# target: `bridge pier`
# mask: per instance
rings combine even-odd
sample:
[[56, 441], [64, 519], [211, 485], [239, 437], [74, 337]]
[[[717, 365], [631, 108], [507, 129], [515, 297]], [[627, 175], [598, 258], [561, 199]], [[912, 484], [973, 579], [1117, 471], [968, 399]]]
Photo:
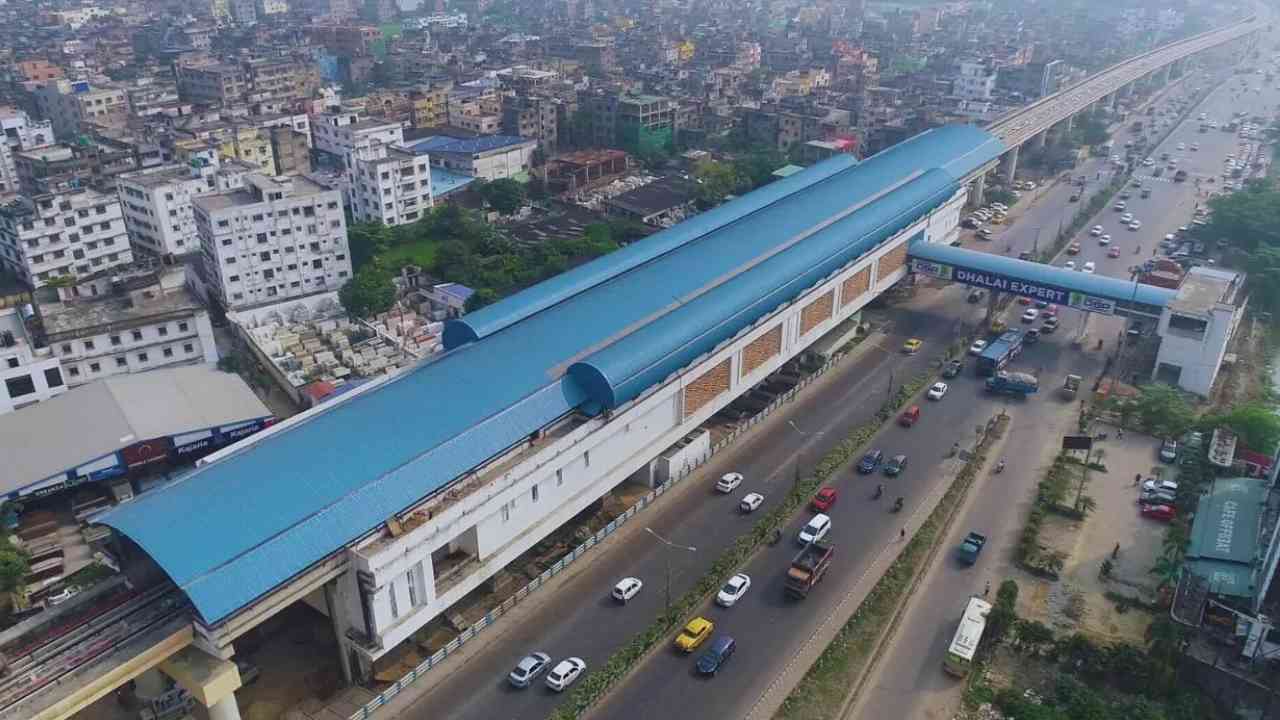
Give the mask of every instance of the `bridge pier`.
[[208, 706], [208, 713], [210, 720], [241, 720], [237, 702], [234, 693], [224, 697], [212, 705]]
[[1001, 167], [1000, 171], [1007, 183], [1012, 183], [1016, 175], [1019, 150], [1019, 146], [1015, 146], [1008, 151], [1001, 159]]
[[1037, 149], [1043, 149], [1046, 145], [1049, 132], [1049, 129], [1045, 129], [1033, 137], [1031, 141], [1032, 146]]
[[337, 578], [324, 584], [323, 589], [325, 602], [338, 648], [340, 664], [344, 682], [348, 686], [354, 685], [355, 680], [352, 668], [351, 652], [346, 641], [345, 614], [342, 609], [340, 601], [337, 596]]
[[971, 183], [969, 187], [969, 196], [968, 200], [970, 205], [975, 208], [980, 207], [984, 204], [985, 192], [985, 183], [986, 173], [982, 172]]

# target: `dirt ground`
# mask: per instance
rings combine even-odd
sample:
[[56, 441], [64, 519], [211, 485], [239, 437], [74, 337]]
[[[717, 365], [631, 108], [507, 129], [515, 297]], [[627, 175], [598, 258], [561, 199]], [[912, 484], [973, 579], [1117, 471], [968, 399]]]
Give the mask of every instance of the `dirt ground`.
[[[1134, 474], [1150, 477], [1157, 468], [1165, 478], [1173, 478], [1173, 467], [1157, 462], [1158, 439], [1130, 432], [1121, 440], [1113, 436], [1103, 444], [1106, 472], [1090, 471], [1086, 493], [1097, 501], [1097, 508], [1082, 522], [1050, 515], [1041, 534], [1041, 542], [1069, 555], [1058, 582], [1050, 582], [1021, 572], [1018, 579], [1021, 586], [1018, 611], [1021, 617], [1039, 620], [1061, 634], [1078, 631], [1102, 640], [1142, 643], [1152, 616], [1136, 607], [1121, 613], [1104, 594], [1109, 591], [1153, 603], [1156, 587], [1150, 571], [1161, 551], [1165, 524], [1142, 517], [1138, 511]], [[1100, 579], [1099, 570], [1104, 559], [1111, 558], [1118, 542], [1119, 546], [1110, 580]]]

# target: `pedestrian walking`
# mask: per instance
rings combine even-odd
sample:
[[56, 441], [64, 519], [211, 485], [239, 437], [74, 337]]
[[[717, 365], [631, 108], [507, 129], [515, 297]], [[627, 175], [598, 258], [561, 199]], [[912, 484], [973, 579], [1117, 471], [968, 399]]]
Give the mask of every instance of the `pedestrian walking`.
[[1120, 550], [1120, 544], [1121, 543], [1117, 542], [1113, 550], [1112, 554], [1112, 558], [1114, 559], [1118, 558], [1118, 554]]
[[906, 534], [905, 528], [904, 528], [900, 530], [900, 540], [904, 540], [905, 538], [905, 532]]
[[985, 585], [984, 592], [984, 597], [988, 597], [991, 586], [990, 580], [987, 580]]
[[1134, 483], [1135, 487], [1136, 486], [1140, 483], [1141, 479], [1141, 474], [1139, 473], [1135, 474]]

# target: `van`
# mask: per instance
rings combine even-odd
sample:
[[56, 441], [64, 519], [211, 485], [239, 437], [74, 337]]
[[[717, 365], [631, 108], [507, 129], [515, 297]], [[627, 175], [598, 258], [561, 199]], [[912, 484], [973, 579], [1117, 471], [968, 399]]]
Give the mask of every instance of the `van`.
[[706, 652], [698, 659], [696, 666], [699, 673], [705, 675], [714, 675], [732, 656], [736, 649], [736, 640], [730, 636], [722, 636], [714, 641]]
[[829, 531], [831, 526], [831, 518], [822, 512], [813, 516], [805, 527], [798, 533], [798, 539], [801, 544], [807, 544], [817, 542], [823, 539]]

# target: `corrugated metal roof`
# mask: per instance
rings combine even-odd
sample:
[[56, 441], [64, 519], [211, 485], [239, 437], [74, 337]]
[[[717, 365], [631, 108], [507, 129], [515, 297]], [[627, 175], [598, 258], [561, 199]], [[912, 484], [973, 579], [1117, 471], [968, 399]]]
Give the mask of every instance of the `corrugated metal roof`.
[[1119, 302], [1135, 302], [1163, 308], [1178, 294], [1174, 290], [1095, 274], [1069, 270], [1064, 268], [941, 244], [927, 243], [912, 244], [910, 252], [912, 257], [949, 265], [955, 265], [1021, 279], [1031, 283], [1053, 286]]
[[1261, 519], [1266, 506], [1268, 491], [1265, 480], [1245, 477], [1214, 479], [1211, 492], [1200, 496], [1191, 530], [1186, 559], [1187, 569], [1210, 580], [1210, 592], [1251, 598], [1257, 590], [1258, 568], [1256, 557], [1260, 541]]
[[[455, 323], [454, 349], [389, 381], [337, 402], [174, 483], [109, 513], [100, 520], [134, 540], [182, 587], [207, 623], [219, 621], [407, 507], [573, 409], [597, 410], [605, 394], [589, 394], [564, 372], [576, 362], [590, 357], [593, 367], [622, 378], [626, 386], [606, 388], [613, 401], [632, 396], [812, 284], [815, 280], [906, 224], [953, 191], [959, 177], [998, 156], [1004, 145], [976, 128], [959, 126], [927, 132], [850, 169], [837, 159], [771, 185], [719, 210], [709, 212], [611, 255], [468, 316], [469, 323]], [[625, 357], [626, 347], [644, 355], [640, 363]], [[875, 197], [886, 188], [900, 185], [899, 191]], [[733, 273], [741, 282], [717, 281]]]

